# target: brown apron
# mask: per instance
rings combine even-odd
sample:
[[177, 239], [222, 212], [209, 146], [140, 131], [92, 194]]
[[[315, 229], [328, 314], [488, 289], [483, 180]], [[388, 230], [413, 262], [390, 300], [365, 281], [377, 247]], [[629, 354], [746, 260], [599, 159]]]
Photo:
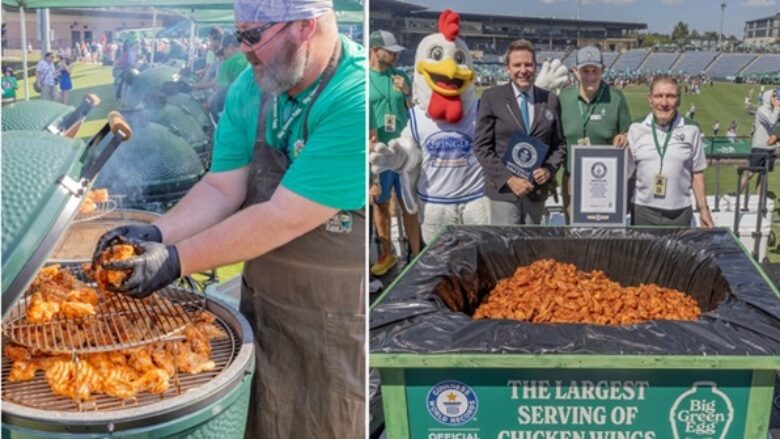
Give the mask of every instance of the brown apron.
[[[284, 438], [362, 438], [364, 434], [365, 254], [365, 212], [342, 212], [326, 223], [281, 247], [246, 263], [243, 274], [240, 310], [249, 320], [255, 334], [257, 366], [254, 378], [246, 434], [247, 438], [269, 439]], [[290, 164], [286, 153], [265, 143], [267, 98], [261, 106], [256, 146], [251, 164], [246, 206], [270, 200]]]

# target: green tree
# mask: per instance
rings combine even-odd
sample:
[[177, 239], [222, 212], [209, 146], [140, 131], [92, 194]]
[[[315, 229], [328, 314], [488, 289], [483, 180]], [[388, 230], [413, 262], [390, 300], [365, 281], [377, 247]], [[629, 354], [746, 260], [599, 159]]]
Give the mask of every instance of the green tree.
[[689, 33], [689, 28], [687, 24], [681, 21], [675, 25], [675, 26], [672, 32], [671, 37], [674, 41], [681, 45], [683, 45], [688, 37]]
[[646, 34], [640, 34], [638, 38], [640, 47], [647, 48], [651, 48], [655, 46], [662, 45], [670, 44], [672, 42], [669, 36], [667, 35], [655, 33], [648, 33]]

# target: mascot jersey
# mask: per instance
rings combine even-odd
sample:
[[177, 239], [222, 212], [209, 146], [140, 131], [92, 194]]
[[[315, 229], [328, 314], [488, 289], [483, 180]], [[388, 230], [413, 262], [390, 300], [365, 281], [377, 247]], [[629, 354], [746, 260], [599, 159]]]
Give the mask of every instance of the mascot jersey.
[[444, 204], [461, 203], [482, 197], [484, 189], [484, 179], [482, 169], [474, 155], [472, 143], [478, 105], [471, 105], [461, 120], [453, 124], [440, 120], [432, 120], [423, 108], [413, 107], [409, 112], [409, 122], [408, 127], [422, 152], [422, 159], [420, 175], [417, 186], [418, 197], [424, 202]]
[[458, 37], [460, 30], [460, 16], [449, 9], [441, 13], [438, 23], [438, 33], [429, 35], [422, 39], [417, 48], [415, 59], [414, 90], [414, 105], [409, 112], [409, 120], [402, 137], [410, 137], [423, 154], [417, 186], [417, 194], [422, 202], [444, 204], [463, 203], [482, 197], [484, 189], [483, 171], [474, 154], [473, 143], [477, 109], [473, 62], [468, 48], [464, 41]]

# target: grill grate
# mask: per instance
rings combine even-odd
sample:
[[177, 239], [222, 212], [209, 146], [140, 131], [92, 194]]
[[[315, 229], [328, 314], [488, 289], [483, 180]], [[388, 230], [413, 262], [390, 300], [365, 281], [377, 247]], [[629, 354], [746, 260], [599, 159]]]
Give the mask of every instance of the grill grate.
[[117, 201], [113, 198], [109, 198], [108, 201], [95, 203], [96, 207], [95, 209], [87, 213], [83, 213], [79, 212], [75, 217], [72, 222], [75, 223], [93, 220], [103, 217], [116, 210], [118, 205]]
[[[211, 340], [212, 352], [211, 359], [216, 365], [214, 370], [193, 375], [179, 372], [176, 376], [171, 378], [171, 386], [164, 394], [156, 395], [146, 392], [139, 392], [135, 397], [125, 400], [118, 399], [104, 394], [94, 394], [89, 401], [78, 402], [66, 397], [54, 395], [45, 379], [43, 371], [38, 371], [34, 380], [19, 382], [9, 382], [8, 377], [12, 364], [11, 360], [3, 353], [2, 360], [2, 400], [11, 402], [21, 405], [43, 410], [71, 412], [105, 411], [130, 409], [158, 402], [162, 399], [171, 398], [197, 388], [211, 381], [231, 364], [241, 347], [240, 338], [233, 328], [218, 317], [214, 323], [226, 333], [227, 337]], [[177, 340], [182, 338], [176, 335]]]
[[[57, 317], [46, 323], [31, 323], [27, 322], [26, 309], [31, 300], [31, 294], [29, 290], [11, 311], [3, 323], [3, 334], [12, 341], [23, 346], [51, 353], [79, 354], [105, 352], [131, 348], [169, 338], [184, 329], [191, 321], [191, 317], [205, 308], [205, 296], [185, 289], [176, 285], [172, 285], [156, 292], [144, 299], [138, 300], [119, 294], [106, 295], [97, 306], [95, 315], [80, 318], [68, 319]], [[79, 264], [66, 267], [80, 280], [85, 281], [86, 277]], [[96, 285], [90, 282], [91, 288]]]

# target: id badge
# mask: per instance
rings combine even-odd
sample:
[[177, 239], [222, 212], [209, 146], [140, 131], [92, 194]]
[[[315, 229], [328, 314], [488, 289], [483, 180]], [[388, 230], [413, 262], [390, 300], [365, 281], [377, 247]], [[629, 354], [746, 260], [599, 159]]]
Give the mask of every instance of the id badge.
[[591, 146], [591, 142], [589, 138], [590, 137], [586, 137], [578, 139], [578, 145], [580, 145]]
[[341, 211], [333, 217], [326, 221], [325, 226], [325, 231], [333, 233], [351, 233], [352, 229], [353, 221], [351, 213], [345, 211]]
[[666, 194], [667, 177], [661, 174], [655, 174], [653, 181], [653, 194], [655, 198], [664, 198]]
[[396, 131], [396, 116], [393, 114], [385, 114], [383, 119], [384, 131], [388, 133], [392, 133]]

